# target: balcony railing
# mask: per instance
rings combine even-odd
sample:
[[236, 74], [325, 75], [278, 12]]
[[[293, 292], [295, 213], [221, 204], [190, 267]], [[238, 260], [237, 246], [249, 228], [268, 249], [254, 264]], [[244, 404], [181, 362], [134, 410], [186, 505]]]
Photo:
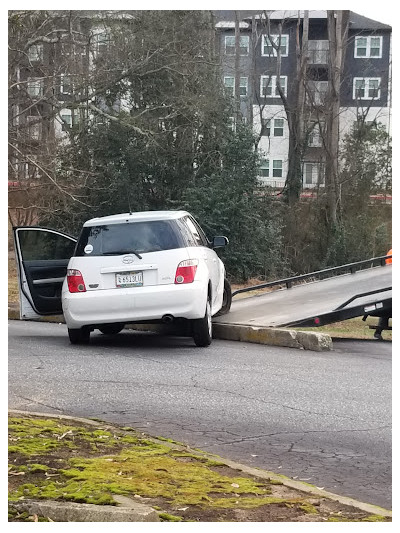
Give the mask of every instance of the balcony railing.
[[327, 65], [329, 57], [329, 42], [326, 40], [309, 40], [308, 43], [308, 50], [307, 54], [309, 59], [309, 65]]
[[329, 50], [325, 49], [327, 50], [309, 50], [307, 54], [308, 56], [308, 63], [311, 65], [327, 65], [328, 63], [328, 58]]

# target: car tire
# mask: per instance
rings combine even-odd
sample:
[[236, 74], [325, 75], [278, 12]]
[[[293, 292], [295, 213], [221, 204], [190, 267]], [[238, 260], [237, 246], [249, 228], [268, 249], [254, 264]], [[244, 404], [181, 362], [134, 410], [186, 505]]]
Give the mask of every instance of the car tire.
[[76, 329], [72, 329], [68, 328], [68, 333], [69, 339], [71, 344], [88, 344], [90, 339], [90, 329], [86, 327], [81, 327], [83, 328]]
[[207, 301], [205, 314], [203, 318], [193, 320], [193, 338], [196, 346], [201, 347], [205, 347], [210, 345], [212, 340], [212, 327], [211, 304], [209, 297]]
[[221, 309], [217, 312], [215, 316], [220, 316], [228, 313], [231, 307], [232, 299], [232, 291], [231, 286], [228, 280], [225, 277], [224, 282], [223, 300]]
[[105, 335], [115, 335], [119, 333], [124, 328], [125, 324], [117, 323], [115, 324], [106, 324], [99, 328], [99, 331]]

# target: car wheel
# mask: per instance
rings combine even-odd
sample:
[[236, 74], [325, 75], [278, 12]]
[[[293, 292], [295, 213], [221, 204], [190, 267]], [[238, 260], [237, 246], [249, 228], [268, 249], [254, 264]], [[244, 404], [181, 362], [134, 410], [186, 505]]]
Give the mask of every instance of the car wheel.
[[117, 323], [115, 324], [106, 324], [99, 328], [100, 332], [106, 335], [115, 335], [119, 333], [124, 328], [125, 324]]
[[231, 286], [228, 280], [225, 277], [224, 282], [223, 300], [221, 309], [217, 312], [215, 316], [220, 316], [228, 313], [231, 307], [232, 299], [232, 293]]
[[203, 318], [193, 320], [193, 338], [196, 345], [200, 347], [205, 347], [210, 345], [212, 340], [212, 324], [211, 307], [211, 303], [209, 299], [207, 301], [205, 314]]
[[72, 329], [68, 328], [68, 333], [71, 344], [85, 344], [89, 343], [90, 337], [90, 329], [86, 327], [81, 327], [83, 328], [76, 329]]

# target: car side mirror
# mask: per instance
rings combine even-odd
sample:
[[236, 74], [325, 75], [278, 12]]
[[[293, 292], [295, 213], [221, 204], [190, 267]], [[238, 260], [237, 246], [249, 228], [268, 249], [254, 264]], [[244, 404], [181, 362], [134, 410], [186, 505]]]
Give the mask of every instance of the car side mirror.
[[215, 236], [214, 238], [213, 236], [212, 246], [215, 250], [215, 248], [225, 247], [229, 242], [228, 238], [224, 236]]

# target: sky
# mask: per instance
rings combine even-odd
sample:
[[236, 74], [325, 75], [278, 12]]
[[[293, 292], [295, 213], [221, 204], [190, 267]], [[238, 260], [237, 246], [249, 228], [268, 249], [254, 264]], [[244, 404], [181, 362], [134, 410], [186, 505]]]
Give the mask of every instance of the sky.
[[[251, 9], [260, 10], [273, 7], [281, 8], [278, 1], [272, 2], [233, 0], [216, 0], [212, 1], [208, 0], [197, 2], [185, 3], [180, 0], [161, 1], [159, 0], [147, 0], [145, 6], [139, 5], [135, 5], [135, 2], [124, 0], [118, 0], [114, 3], [104, 0], [98, 0], [95, 2], [86, 0], [70, 0], [64, 9], [117, 9], [144, 9], [142, 8], [153, 10], [188, 9], [200, 10], [203, 9]], [[311, 0], [304, 2], [289, 0], [285, 0], [284, 5], [284, 9], [337, 9], [346, 8], [372, 19], [383, 23], [392, 25], [394, 20], [397, 9], [394, 1], [382, 0], [377, 3], [370, 0], [349, 0], [345, 3], [331, 2], [325, 2], [321, 6], [321, 1]], [[33, 7], [32, 2], [24, 1], [18, 2], [18, 9], [54, 9], [54, 2], [47, 0], [36, 0]], [[6, 2], [8, 10], [15, 8], [10, 1]]]

